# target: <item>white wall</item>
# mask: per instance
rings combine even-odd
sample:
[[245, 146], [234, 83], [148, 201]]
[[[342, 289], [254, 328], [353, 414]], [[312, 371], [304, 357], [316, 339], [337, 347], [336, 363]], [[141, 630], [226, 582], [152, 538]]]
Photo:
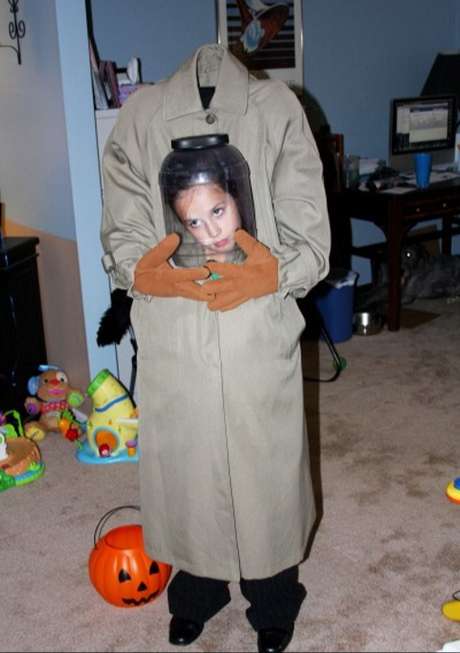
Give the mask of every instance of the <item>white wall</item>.
[[68, 145], [68, 157], [72, 187], [73, 209], [80, 267], [80, 278], [83, 302], [85, 328], [89, 359], [90, 374], [92, 379], [104, 367], [117, 374], [115, 347], [98, 347], [96, 337], [101, 316], [110, 303], [109, 280], [101, 265], [102, 249], [99, 237], [99, 230], [102, 208], [96, 136], [90, 70], [88, 63], [87, 19], [84, 0], [56, 0], [56, 11]]
[[[19, 5], [18, 19], [24, 21], [26, 28], [25, 37], [21, 40], [22, 64], [18, 66], [17, 55], [9, 48], [0, 48], [0, 188], [4, 205], [6, 236], [38, 236], [38, 267], [48, 361], [63, 366], [74, 383], [84, 388], [89, 378], [86, 339], [83, 330], [83, 312], [79, 279], [75, 224], [70, 173], [55, 10], [55, 0], [23, 0]], [[0, 43], [16, 45], [9, 37], [8, 26], [13, 17], [5, 0], [0, 5]]]
[[[61, 86], [54, 0], [23, 0], [19, 5], [20, 10], [19, 17], [26, 23], [26, 33], [21, 42], [22, 56], [22, 65], [18, 65], [16, 54], [10, 49], [0, 49], [0, 192], [9, 217], [31, 227], [47, 231], [63, 238], [73, 239], [75, 235], [62, 90]], [[12, 17], [7, 2], [0, 2], [0, 43], [16, 45], [8, 35], [8, 24]]]

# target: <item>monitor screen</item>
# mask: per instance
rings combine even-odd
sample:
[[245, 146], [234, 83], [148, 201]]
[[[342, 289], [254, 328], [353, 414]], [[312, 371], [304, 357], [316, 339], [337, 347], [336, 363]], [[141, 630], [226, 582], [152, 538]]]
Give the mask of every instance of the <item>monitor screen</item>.
[[424, 96], [396, 99], [392, 100], [391, 121], [391, 155], [398, 155], [413, 154], [417, 152], [434, 152], [452, 149], [455, 144], [456, 122], [456, 98], [452, 95], [442, 96]]

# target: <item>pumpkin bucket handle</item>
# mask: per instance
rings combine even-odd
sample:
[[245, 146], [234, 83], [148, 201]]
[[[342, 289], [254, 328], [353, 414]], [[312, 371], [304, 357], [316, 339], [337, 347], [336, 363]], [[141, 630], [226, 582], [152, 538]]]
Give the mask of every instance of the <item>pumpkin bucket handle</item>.
[[97, 548], [97, 544], [101, 536], [103, 528], [112, 515], [121, 510], [126, 509], [131, 509], [135, 510], [140, 511], [140, 505], [123, 505], [114, 508], [106, 512], [100, 519], [95, 529], [93, 538], [94, 542], [94, 547]]

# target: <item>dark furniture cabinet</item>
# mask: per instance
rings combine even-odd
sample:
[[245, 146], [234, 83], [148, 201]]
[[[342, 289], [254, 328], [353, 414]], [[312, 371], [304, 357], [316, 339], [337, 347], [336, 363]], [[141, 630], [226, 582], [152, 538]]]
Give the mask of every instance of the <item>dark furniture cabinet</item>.
[[40, 239], [33, 237], [5, 237], [0, 243], [0, 321], [1, 325], [0, 348], [0, 408], [4, 410], [20, 406], [27, 393], [27, 380], [37, 372], [37, 365], [47, 362], [38, 277], [36, 248]]
[[[394, 331], [400, 329], [401, 291], [401, 250], [403, 243], [417, 242], [437, 238], [441, 240], [443, 254], [451, 254], [452, 236], [460, 234], [460, 177], [452, 180], [431, 184], [427, 189], [421, 190], [416, 189], [401, 193], [396, 187], [393, 191], [373, 192], [362, 190], [344, 190], [336, 194], [336, 201], [338, 208], [336, 219], [348, 221], [352, 218], [372, 222], [381, 229], [385, 237], [384, 242], [363, 246], [352, 246], [350, 253], [374, 260], [383, 251], [388, 264], [389, 281], [387, 322], [389, 330]], [[442, 227], [434, 234], [410, 236], [410, 231], [416, 224], [426, 221], [432, 221], [438, 218], [442, 220]]]

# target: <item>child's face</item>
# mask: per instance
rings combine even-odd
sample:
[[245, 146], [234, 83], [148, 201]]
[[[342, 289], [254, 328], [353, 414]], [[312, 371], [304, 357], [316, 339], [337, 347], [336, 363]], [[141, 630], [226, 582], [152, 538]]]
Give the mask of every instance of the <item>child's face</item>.
[[180, 192], [174, 204], [175, 211], [186, 228], [204, 248], [208, 256], [219, 255], [231, 252], [235, 246], [234, 232], [241, 226], [240, 216], [235, 201], [231, 195], [215, 183], [196, 185]]

